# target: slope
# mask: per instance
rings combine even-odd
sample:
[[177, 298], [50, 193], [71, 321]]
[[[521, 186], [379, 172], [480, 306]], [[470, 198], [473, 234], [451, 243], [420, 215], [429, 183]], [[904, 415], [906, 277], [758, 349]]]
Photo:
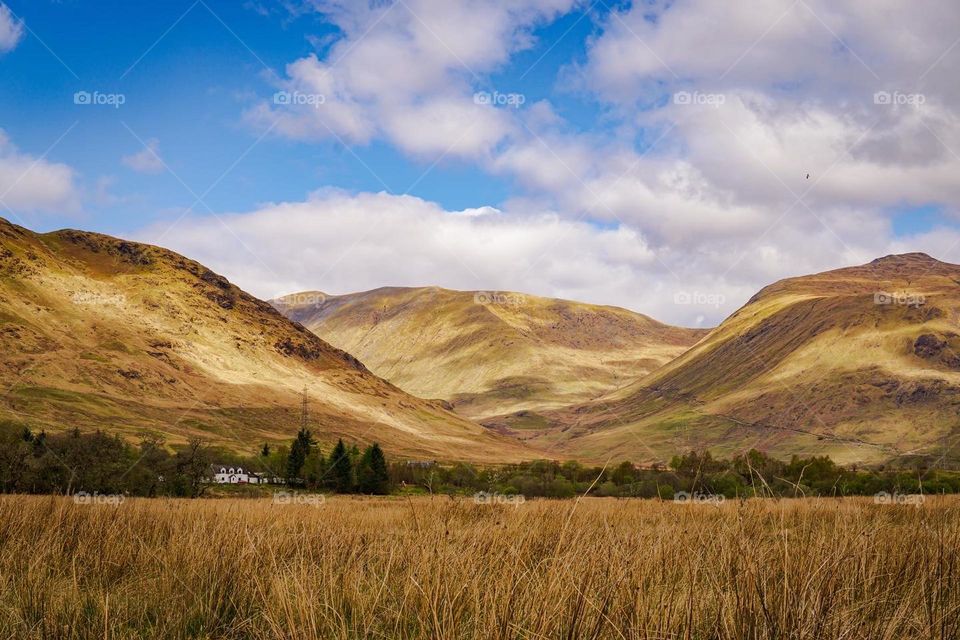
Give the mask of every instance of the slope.
[[323, 444], [341, 436], [362, 442], [378, 441], [393, 455], [424, 458], [503, 461], [534, 457], [521, 447], [451, 413], [437, 403], [414, 398], [372, 374], [353, 356], [334, 348], [200, 264], [164, 249], [73, 230], [37, 235], [0, 218], [0, 417], [40, 428], [99, 428], [134, 438], [145, 433], [159, 434], [175, 445], [196, 437], [247, 453], [263, 441], [289, 441], [299, 424], [299, 392], [307, 388], [315, 433]]
[[700, 330], [672, 327], [623, 309], [503, 292], [470, 292], [431, 288], [387, 288], [341, 296], [325, 296], [317, 292], [302, 292], [272, 302], [283, 314], [301, 323], [332, 344], [357, 355], [377, 374], [415, 395], [449, 401], [457, 412], [477, 419], [517, 411], [530, 418], [528, 428], [538, 426], [535, 412], [596, 398], [634, 380], [678, 356], [707, 332]]
[[[932, 464], [957, 461], [960, 414], [960, 266], [940, 262], [922, 253], [883, 257], [865, 265], [781, 281], [765, 288], [691, 350], [636, 383], [596, 401], [543, 416], [550, 428], [528, 436], [532, 444], [589, 458], [623, 457], [662, 462], [678, 451], [708, 447], [726, 454], [756, 446], [776, 454], [827, 454], [844, 463], [918, 458]], [[504, 432], [511, 432], [512, 417], [490, 423]]]

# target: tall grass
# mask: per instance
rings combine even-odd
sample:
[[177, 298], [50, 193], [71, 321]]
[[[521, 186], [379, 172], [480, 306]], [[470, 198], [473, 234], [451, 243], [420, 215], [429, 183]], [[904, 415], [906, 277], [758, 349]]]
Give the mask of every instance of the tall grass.
[[960, 637], [960, 498], [928, 499], [922, 507], [874, 504], [867, 499], [729, 501], [722, 506], [630, 500], [530, 501], [520, 505], [474, 504], [471, 500], [330, 498], [323, 505], [275, 504], [268, 500], [127, 500], [120, 505], [78, 504], [66, 498], [0, 496], [0, 638], [578, 638], [883, 639]]

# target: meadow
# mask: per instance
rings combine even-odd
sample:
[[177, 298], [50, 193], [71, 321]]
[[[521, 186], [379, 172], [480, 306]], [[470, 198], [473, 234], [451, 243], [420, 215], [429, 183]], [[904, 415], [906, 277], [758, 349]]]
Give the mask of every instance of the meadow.
[[758, 499], [712, 503], [603, 498], [478, 503], [467, 497], [269, 499], [172, 499], [76, 500], [49, 496], [0, 496], [0, 638], [162, 638], [341, 639], [352, 638], [562, 638], [881, 639], [960, 638], [960, 497], [930, 497], [922, 504], [875, 504], [871, 498]]

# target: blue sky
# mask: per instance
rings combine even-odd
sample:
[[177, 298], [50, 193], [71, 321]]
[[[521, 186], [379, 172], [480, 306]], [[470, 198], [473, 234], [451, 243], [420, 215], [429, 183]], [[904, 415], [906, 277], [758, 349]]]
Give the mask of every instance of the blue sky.
[[[263, 298], [301, 288], [343, 292], [393, 285], [510, 290], [624, 306], [688, 326], [716, 323], [763, 286], [778, 278], [862, 263], [884, 254], [920, 250], [957, 263], [959, 257], [960, 86], [953, 80], [960, 69], [960, 8], [944, 0], [924, 15], [893, 2], [880, 13], [861, 3], [777, 0], [750, 6], [701, 0], [589, 1], [575, 0], [235, 0], [171, 0], [159, 3], [66, 0], [1, 0], [0, 16], [0, 214], [38, 230], [79, 227], [162, 244], [203, 261]], [[75, 93], [121, 97], [121, 106], [75, 104]], [[279, 91], [309, 102], [289, 105], [274, 99]], [[705, 305], [680, 305], [682, 299], [711, 300]]]
[[[216, 211], [246, 211], [263, 202], [300, 199], [317, 188], [332, 185], [355, 191], [389, 191], [414, 194], [453, 210], [497, 204], [511, 196], [512, 180], [463, 162], [443, 161], [424, 176], [433, 161], [405, 156], [390, 145], [376, 141], [347, 148], [336, 140], [308, 143], [271, 136], [258, 142], [261, 133], [243, 122], [243, 110], [257, 99], [269, 98], [276, 89], [272, 81], [290, 61], [313, 54], [324, 56], [340, 30], [316, 13], [299, 14], [278, 4], [190, 0], [149, 3], [108, 0], [87, 3], [76, 0], [10, 0], [6, 5], [31, 29], [15, 53], [0, 60], [0, 78], [5, 94], [0, 106], [0, 122], [18, 147], [39, 156], [69, 130], [47, 158], [77, 168], [82, 183], [93, 192], [99, 179], [110, 179], [110, 194], [122, 199], [116, 203], [84, 202], [83, 225], [108, 233], [127, 234], [196, 200], [183, 182], [198, 195], [223, 177], [203, 201]], [[538, 42], [488, 78], [491, 86], [518, 87], [531, 102], [555, 96], [555, 106], [576, 127], [592, 127], [600, 108], [591, 100], [556, 90], [559, 70], [583, 55], [586, 41], [596, 30], [597, 9], [588, 17], [582, 7], [533, 30]], [[138, 152], [151, 138], [159, 141], [158, 152], [170, 170], [144, 176], [122, 164], [122, 158]], [[124, 94], [125, 102], [120, 108], [76, 106], [72, 98], [76, 91]], [[29, 216], [31, 223], [42, 230], [78, 224], [77, 215]]]

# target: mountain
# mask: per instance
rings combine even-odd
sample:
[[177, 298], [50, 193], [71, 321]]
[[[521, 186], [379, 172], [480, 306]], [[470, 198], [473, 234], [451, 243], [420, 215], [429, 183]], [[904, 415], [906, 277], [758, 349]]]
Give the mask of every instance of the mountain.
[[413, 397], [369, 372], [355, 357], [333, 347], [200, 264], [164, 249], [71, 229], [39, 235], [0, 218], [0, 420], [46, 429], [97, 428], [135, 438], [146, 432], [163, 435], [169, 443], [182, 443], [195, 436], [248, 454], [263, 442], [289, 442], [299, 425], [301, 389], [307, 388], [314, 434], [323, 444], [342, 436], [361, 442], [379, 441], [390, 454], [420, 459], [513, 460], [535, 457], [518, 444], [451, 413], [438, 403]]
[[[958, 460], [960, 450], [960, 396], [960, 266], [940, 262], [922, 253], [883, 257], [865, 265], [780, 281], [762, 290], [690, 351], [631, 385], [592, 402], [538, 416], [548, 428], [534, 434], [520, 430], [531, 444], [594, 459], [666, 460], [677, 451], [708, 447], [725, 455], [755, 446], [776, 454], [828, 454], [840, 462], [877, 462], [895, 459]], [[508, 434], [516, 421], [522, 425], [530, 419], [507, 416], [489, 424]]]
[[[590, 400], [623, 386], [677, 357], [706, 334], [704, 330], [674, 328], [628, 310], [506, 292], [472, 292], [430, 288], [386, 288], [340, 296], [327, 296], [319, 292], [303, 292], [272, 301], [279, 310], [334, 345], [358, 356], [373, 372], [416, 396], [447, 400], [458, 412], [476, 419], [517, 412], [524, 414]], [[535, 416], [527, 427], [539, 426]]]

